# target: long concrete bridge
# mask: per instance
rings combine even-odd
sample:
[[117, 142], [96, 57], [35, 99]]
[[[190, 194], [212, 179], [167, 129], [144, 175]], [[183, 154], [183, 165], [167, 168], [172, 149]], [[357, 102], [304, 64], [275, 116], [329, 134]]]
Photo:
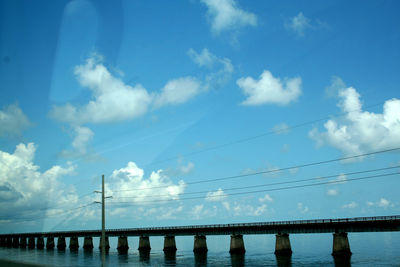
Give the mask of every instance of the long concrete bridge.
[[[106, 230], [106, 248], [109, 248], [109, 244], [108, 237], [118, 237], [118, 245], [117, 249], [122, 252], [129, 249], [127, 236], [139, 236], [139, 245], [138, 249], [143, 252], [150, 251], [150, 236], [164, 236], [164, 252], [174, 252], [177, 250], [175, 240], [175, 236], [186, 236], [190, 235], [194, 236], [194, 252], [207, 252], [206, 235], [231, 235], [230, 249], [230, 253], [245, 253], [245, 247], [243, 239], [243, 235], [248, 234], [276, 234], [275, 254], [280, 255], [291, 255], [292, 251], [290, 243], [289, 234], [310, 233], [333, 233], [333, 242], [332, 255], [347, 256], [351, 255], [350, 245], [348, 240], [347, 233], [352, 232], [377, 232], [400, 231], [400, 215], [394, 216], [365, 217], [349, 218], [284, 221], [249, 223], [182, 226], [170, 227], [129, 228], [123, 229], [110, 229]], [[57, 238], [57, 249], [66, 249], [66, 238], [70, 238], [69, 249], [79, 249], [79, 236], [84, 238], [83, 249], [93, 249], [93, 237], [101, 237], [101, 230], [81, 230], [79, 231], [38, 232], [24, 233], [0, 234], [0, 246], [5, 247], [25, 247], [42, 249], [45, 247], [48, 249], [54, 249], [55, 245], [54, 238]], [[43, 239], [46, 238], [46, 246]]]

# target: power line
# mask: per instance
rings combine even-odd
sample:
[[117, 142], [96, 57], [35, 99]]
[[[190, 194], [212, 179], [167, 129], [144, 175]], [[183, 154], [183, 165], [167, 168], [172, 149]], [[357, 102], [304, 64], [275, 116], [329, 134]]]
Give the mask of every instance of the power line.
[[[220, 190], [226, 191], [230, 191], [247, 189], [254, 188], [262, 187], [279, 185], [297, 183], [317, 180], [322, 180], [337, 177], [340, 175], [344, 175], [348, 176], [353, 175], [365, 173], [374, 172], [393, 169], [398, 168], [400, 167], [400, 165], [395, 166], [361, 171], [345, 173], [341, 173], [332, 175], [316, 177], [292, 181], [280, 182], [271, 183], [240, 187], [224, 188]], [[211, 191], [209, 190], [205, 191], [201, 191], [182, 193], [173, 196], [190, 195], [208, 193]], [[124, 199], [137, 198], [137, 196], [129, 196], [125, 197], [115, 197], [112, 199]], [[165, 195], [155, 195], [147, 196], [151, 198], [154, 197], [169, 197], [172, 195], [163, 194]], [[342, 182], [347, 182], [345, 181], [339, 181]]]
[[[298, 128], [308, 125], [312, 124], [335, 117], [341, 117], [351, 113], [359, 111], [358, 109], [351, 111], [333, 114], [334, 115], [329, 115], [322, 118], [317, 119], [297, 124], [288, 127], [283, 130], [276, 131], [272, 130], [256, 135], [236, 140], [207, 148], [200, 150], [191, 152], [176, 156], [152, 162], [144, 165], [148, 166], [173, 160], [178, 159], [181, 157], [190, 157], [194, 155], [210, 151], [237, 144], [250, 141], [256, 139], [281, 132]], [[375, 104], [364, 107], [365, 108], [369, 108], [373, 107], [378, 106], [385, 102], [380, 102]]]
[[[226, 194], [224, 196], [242, 195], [259, 193], [266, 192], [285, 190], [297, 188], [302, 188], [307, 187], [318, 186], [328, 184], [334, 184], [343, 183], [343, 181], [330, 181], [326, 182], [322, 182], [310, 184], [301, 185], [284, 187], [270, 189], [260, 190], [242, 192]], [[202, 199], [206, 198], [203, 196], [199, 196], [201, 197], [191, 197], [178, 199], [154, 200], [133, 202], [110, 202], [110, 204], [126, 204], [137, 205], [143, 203], [161, 203], [166, 202], [186, 200]], [[395, 175], [400, 175], [399, 171], [394, 173], [382, 174], [355, 178], [347, 179], [346, 182], [356, 181], [370, 179]], [[217, 198], [222, 196], [212, 196], [209, 198]]]
[[[235, 179], [244, 177], [253, 176], [261, 174], [265, 174], [274, 173], [287, 170], [291, 170], [301, 168], [329, 163], [346, 160], [363, 157], [378, 154], [390, 152], [395, 151], [400, 149], [400, 148], [394, 148], [383, 150], [366, 153], [352, 156], [338, 158], [327, 160], [309, 163], [292, 166], [281, 168], [270, 170], [256, 172], [245, 174], [236, 175], [223, 177], [219, 178], [207, 179], [191, 182], [186, 183], [186, 185], [190, 185], [197, 184], [213, 182], [227, 180]], [[118, 190], [112, 192], [122, 192], [131, 191], [144, 190], [162, 188], [169, 187], [167, 186], [158, 186], [156, 187], [152, 187], [136, 189]]]

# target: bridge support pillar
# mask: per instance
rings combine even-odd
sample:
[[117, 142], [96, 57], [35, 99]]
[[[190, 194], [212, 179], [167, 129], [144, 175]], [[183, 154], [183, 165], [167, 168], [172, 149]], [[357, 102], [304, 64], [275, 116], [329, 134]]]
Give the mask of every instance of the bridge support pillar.
[[[105, 240], [105, 250], [109, 250], [110, 248], [108, 235], [107, 237], [106, 235]], [[102, 242], [102, 238], [100, 237], [99, 249], [103, 248], [101, 246]]]
[[352, 253], [350, 249], [350, 247], [348, 239], [348, 234], [343, 232], [339, 233], [333, 233], [333, 246], [332, 255], [335, 256], [350, 256]]
[[147, 252], [151, 250], [150, 241], [148, 236], [140, 236], [139, 241], [139, 245], [138, 250], [141, 252]]
[[164, 246], [163, 251], [168, 253], [170, 252], [174, 252], [178, 249], [176, 247], [175, 236], [165, 236], [164, 239]]
[[275, 254], [278, 255], [291, 255], [292, 253], [291, 245], [290, 242], [289, 235], [285, 233], [281, 234], [280, 233], [276, 235]]
[[129, 248], [128, 244], [128, 240], [127, 236], [119, 236], [118, 239], [118, 243], [117, 250], [120, 252], [127, 252]]
[[29, 237], [28, 240], [28, 248], [32, 249], [35, 248], [35, 237]]
[[79, 242], [78, 237], [74, 236], [72, 237], [70, 237], [70, 242], [69, 246], [70, 250], [78, 250], [79, 248]]
[[19, 238], [17, 237], [13, 237], [12, 241], [12, 245], [14, 248], [18, 248], [19, 246]]
[[6, 247], [7, 247], [11, 248], [12, 246], [12, 238], [11, 237], [7, 237], [6, 240]]
[[5, 247], [6, 245], [6, 238], [2, 238], [4, 237], [0, 238], [0, 247]]
[[57, 243], [57, 249], [61, 250], [65, 250], [66, 246], [66, 244], [65, 237], [61, 236], [59, 238], [58, 236]]
[[47, 237], [46, 244], [46, 249], [54, 249], [55, 245], [54, 241], [54, 237]]
[[21, 237], [20, 239], [19, 246], [22, 248], [26, 248], [27, 244], [27, 240], [26, 237]]
[[237, 234], [232, 234], [231, 236], [230, 247], [230, 251], [228, 251], [232, 254], [244, 254], [246, 250], [245, 249], [244, 240], [243, 242], [243, 237], [241, 234], [235, 235]]
[[44, 238], [42, 237], [38, 237], [36, 243], [36, 247], [39, 249], [43, 249], [44, 247]]
[[206, 236], [202, 235], [198, 235], [194, 236], [194, 245], [193, 252], [196, 253], [206, 253], [208, 250], [206, 240]]
[[92, 250], [94, 248], [93, 243], [93, 238], [91, 237], [84, 237], [83, 249], [88, 250]]

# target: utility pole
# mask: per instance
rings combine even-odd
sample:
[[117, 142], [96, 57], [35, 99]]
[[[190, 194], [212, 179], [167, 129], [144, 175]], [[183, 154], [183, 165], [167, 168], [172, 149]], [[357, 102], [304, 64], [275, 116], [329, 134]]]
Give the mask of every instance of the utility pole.
[[[101, 242], [101, 246], [102, 262], [102, 266], [105, 267], [105, 247], [106, 243], [105, 236], [105, 199], [108, 198], [112, 198], [112, 196], [105, 197], [104, 179], [104, 175], [102, 175], [102, 188], [101, 192], [99, 191], [93, 191], [96, 193], [101, 193], [102, 197], [101, 201], [102, 207], [102, 225]], [[101, 202], [95, 201], [95, 203], [99, 203]]]
[[101, 250], [102, 256], [102, 266], [105, 267], [105, 198], [104, 181], [104, 175], [102, 175], [102, 236], [101, 240], [102, 252]]

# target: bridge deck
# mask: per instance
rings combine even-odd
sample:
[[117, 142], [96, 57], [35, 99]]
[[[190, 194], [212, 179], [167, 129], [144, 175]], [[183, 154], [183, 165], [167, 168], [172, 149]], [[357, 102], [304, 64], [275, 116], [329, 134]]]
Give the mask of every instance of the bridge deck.
[[[353, 218], [333, 219], [300, 220], [268, 222], [246, 223], [224, 224], [163, 227], [136, 228], [116, 229], [110, 229], [106, 230], [106, 236], [159, 236], [172, 235], [176, 236], [195, 235], [219, 235], [242, 234], [267, 234], [286, 233], [290, 234], [301, 233], [322, 233], [345, 232], [377, 232], [400, 231], [400, 215], [394, 216], [362, 217]], [[101, 236], [101, 230], [78, 230], [74, 231], [42, 232], [24, 233], [0, 234], [0, 238], [15, 237], [55, 237], [62, 236], [66, 237], [77, 236], [81, 237], [90, 236]]]

